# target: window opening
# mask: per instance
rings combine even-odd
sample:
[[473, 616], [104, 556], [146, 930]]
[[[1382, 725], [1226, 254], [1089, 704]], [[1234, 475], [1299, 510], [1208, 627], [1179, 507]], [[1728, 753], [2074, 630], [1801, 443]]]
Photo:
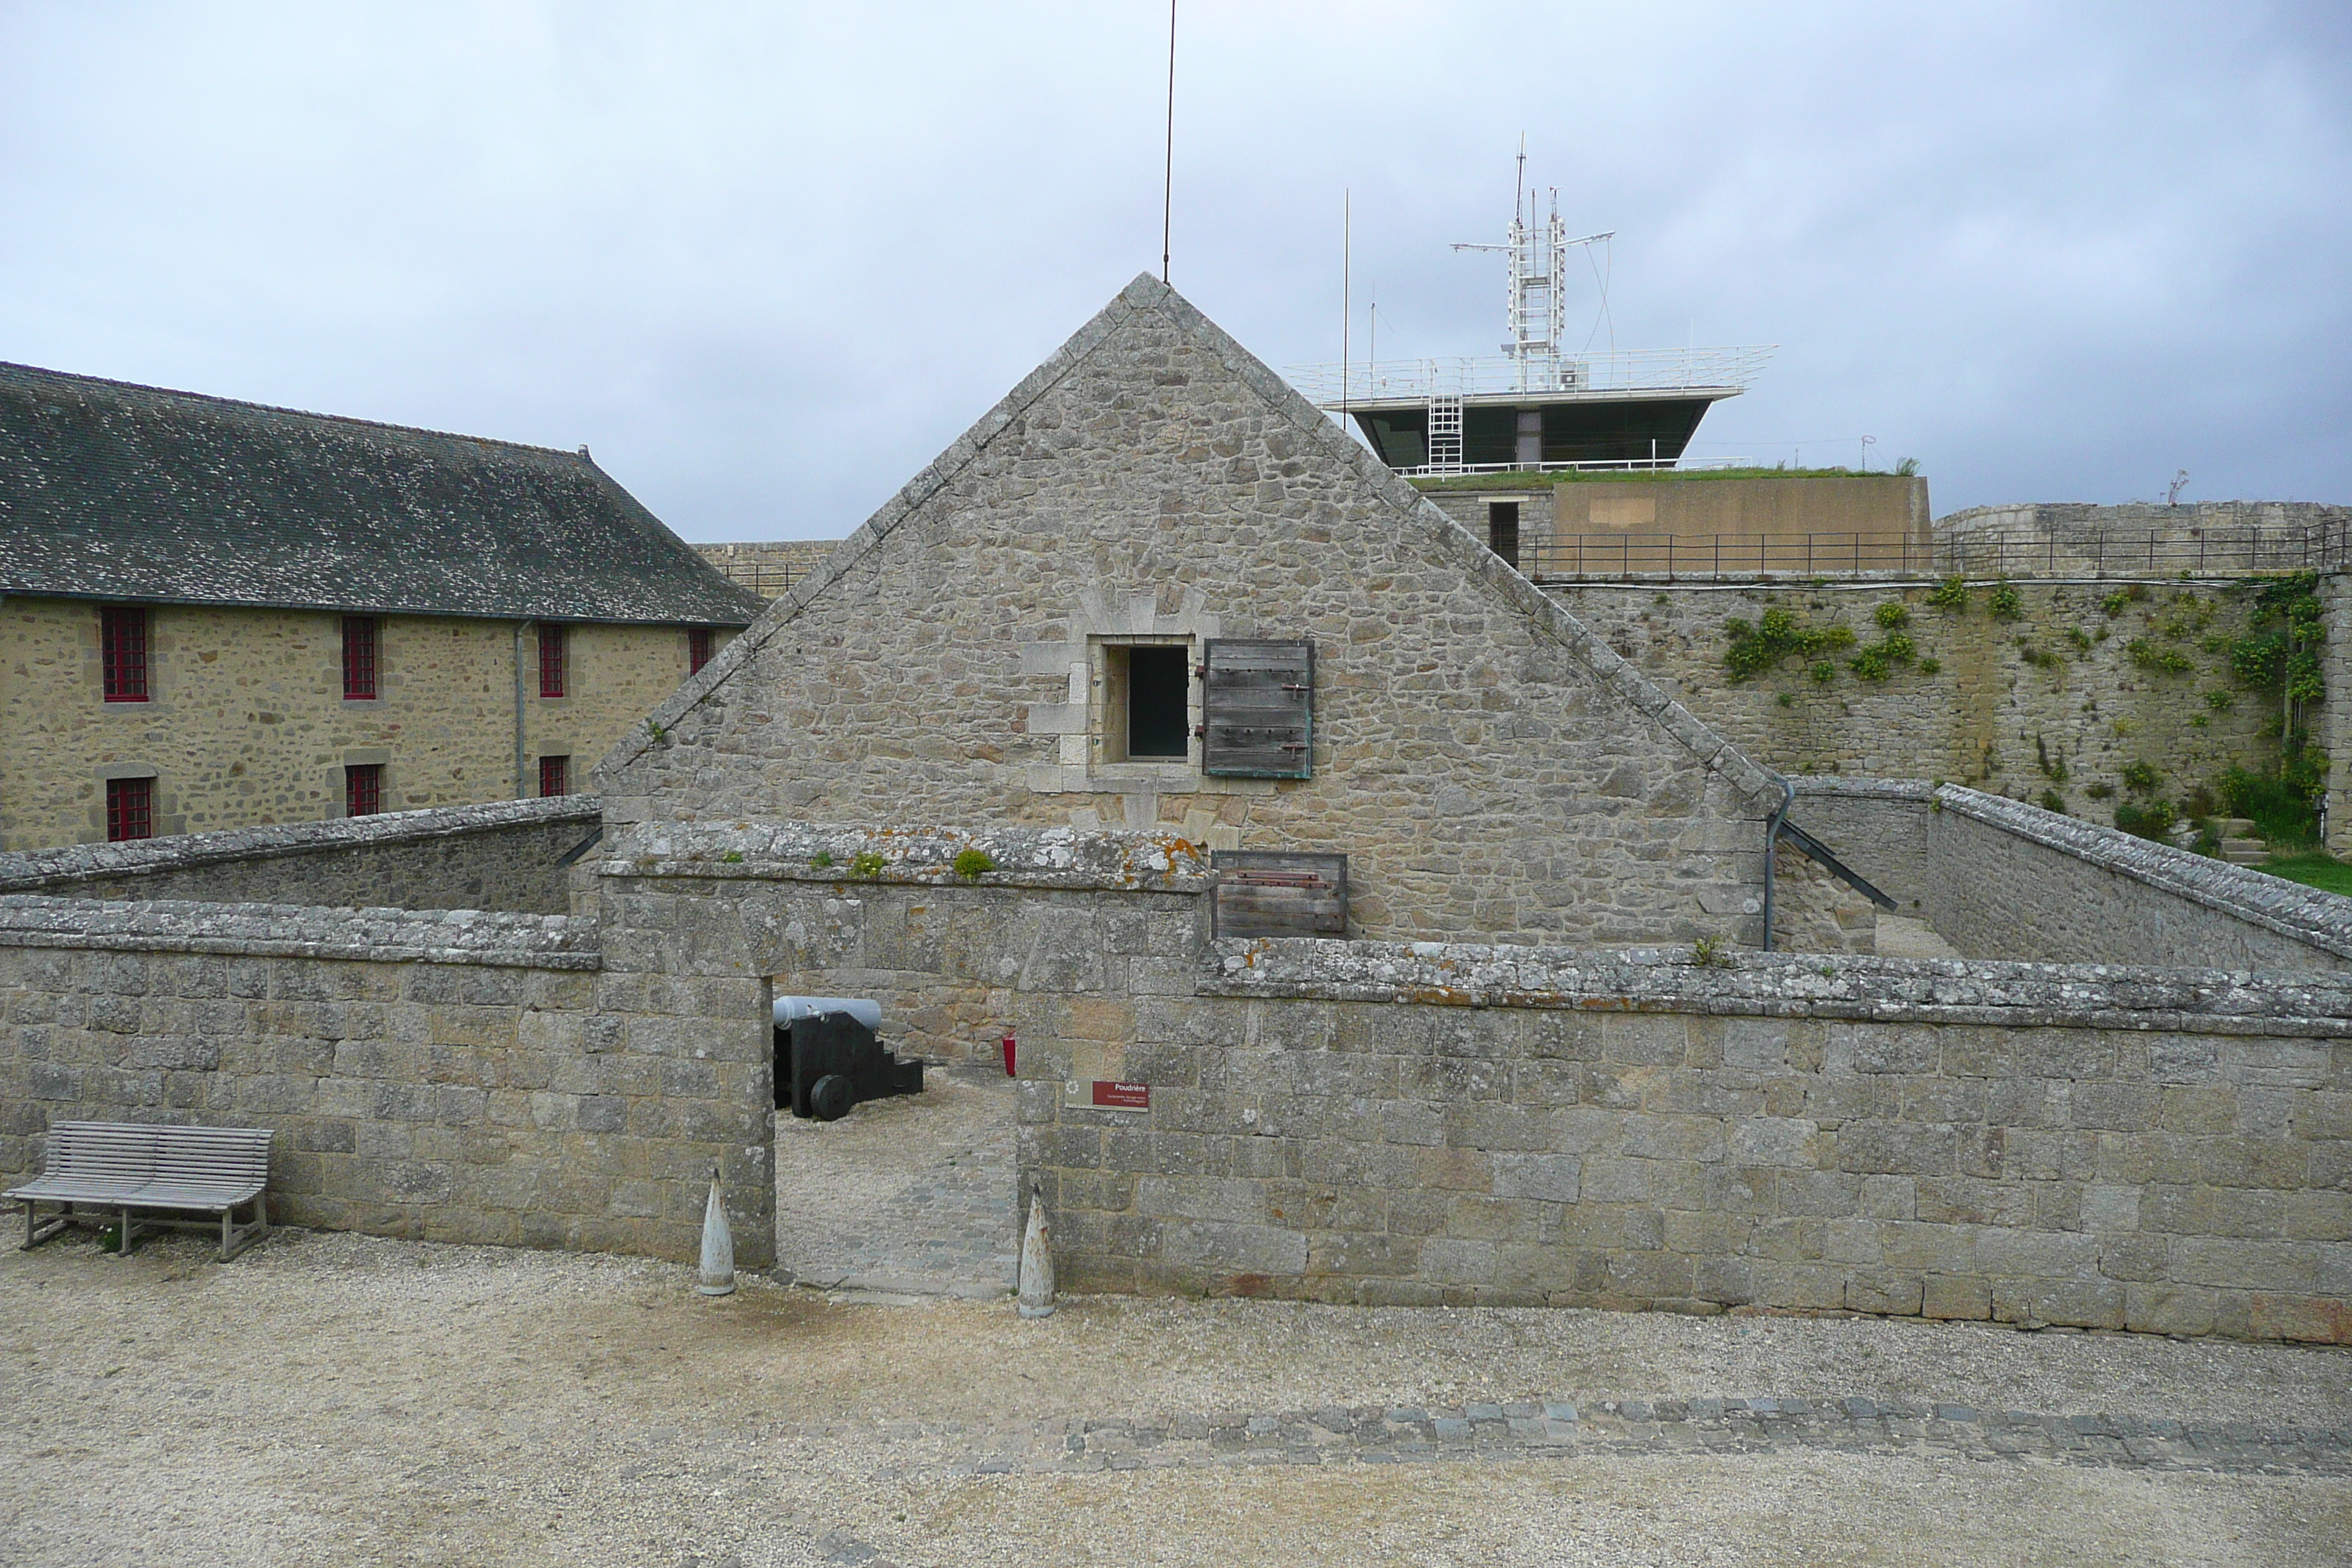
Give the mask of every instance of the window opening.
[[1519, 564], [1520, 503], [1517, 501], [1491, 502], [1488, 509], [1488, 540], [1490, 550], [1516, 570]]
[[342, 619], [342, 654], [343, 696], [345, 700], [374, 700], [377, 696], [378, 645], [378, 621], [373, 616], [347, 616]]
[[101, 609], [101, 641], [103, 695], [106, 701], [149, 701], [148, 640], [147, 610], [141, 606], [106, 606]]
[[713, 633], [709, 628], [697, 627], [689, 629], [689, 674], [697, 673], [709, 662], [713, 650]]
[[345, 767], [347, 816], [354, 817], [382, 812], [383, 763], [349, 764]]
[[538, 634], [540, 670], [540, 695], [543, 698], [562, 698], [566, 695], [567, 653], [567, 628], [560, 624], [540, 623]]
[[107, 781], [107, 834], [110, 842], [146, 839], [152, 837], [152, 778], [149, 777], [110, 779]]
[[571, 759], [566, 755], [541, 756], [540, 763], [540, 794], [541, 797], [562, 796], [569, 794], [569, 765]]
[[1105, 762], [1181, 760], [1190, 757], [1190, 646], [1182, 645], [1112, 645], [1102, 647]]

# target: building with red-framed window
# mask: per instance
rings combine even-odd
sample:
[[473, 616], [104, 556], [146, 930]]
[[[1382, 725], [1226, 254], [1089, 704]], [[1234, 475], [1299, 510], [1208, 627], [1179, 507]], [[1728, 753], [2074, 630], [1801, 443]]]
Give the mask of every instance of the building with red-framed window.
[[0, 708], [11, 742], [0, 751], [0, 849], [31, 848], [566, 793], [586, 784], [573, 760], [593, 760], [762, 610], [765, 600], [725, 577], [655, 518], [586, 454], [395, 426], [0, 363]]

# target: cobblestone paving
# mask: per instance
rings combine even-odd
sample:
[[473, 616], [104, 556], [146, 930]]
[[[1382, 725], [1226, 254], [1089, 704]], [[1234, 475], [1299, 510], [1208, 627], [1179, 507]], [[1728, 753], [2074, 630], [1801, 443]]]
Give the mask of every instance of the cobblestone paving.
[[1962, 1405], [1752, 1397], [1657, 1402], [1473, 1404], [1454, 1408], [1363, 1406], [1271, 1413], [1219, 1412], [1157, 1420], [1051, 1420], [992, 1430], [962, 1425], [885, 1425], [880, 1436], [908, 1450], [908, 1462], [878, 1471], [881, 1478], [1051, 1471], [1066, 1473], [1232, 1465], [1366, 1465], [1573, 1458], [1582, 1456], [1762, 1455], [1812, 1450], [2126, 1468], [2283, 1475], [2352, 1475], [2352, 1430], [2272, 1426], [2254, 1422], [2190, 1424], [2131, 1416], [1980, 1410]]
[[851, 1293], [992, 1297], [1015, 1288], [1017, 1261], [1013, 1194], [1014, 1095], [1013, 1083], [992, 1064], [974, 1063], [928, 1071], [924, 1094], [863, 1103], [839, 1122], [824, 1123], [778, 1114], [776, 1141], [778, 1276], [806, 1286]]

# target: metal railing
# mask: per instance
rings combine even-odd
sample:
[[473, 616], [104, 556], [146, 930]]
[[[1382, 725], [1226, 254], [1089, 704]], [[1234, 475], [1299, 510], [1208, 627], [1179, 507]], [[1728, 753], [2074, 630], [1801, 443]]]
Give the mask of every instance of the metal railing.
[[2161, 532], [2103, 532], [2080, 538], [1927, 538], [1910, 531], [1724, 533], [1699, 535], [1627, 531], [1522, 537], [1521, 568], [1540, 580], [1787, 580], [1853, 578], [1930, 579], [1957, 574], [1971, 578], [2204, 578], [2352, 569], [2352, 526], [2329, 525], [2313, 528], [2210, 530], [2186, 536]]
[[1540, 392], [1612, 392], [1745, 387], [1760, 373], [1778, 345], [1567, 353], [1557, 358], [1501, 356], [1416, 359], [1348, 365], [1327, 364], [1287, 367], [1284, 375], [1309, 400], [1328, 408], [1348, 402]]

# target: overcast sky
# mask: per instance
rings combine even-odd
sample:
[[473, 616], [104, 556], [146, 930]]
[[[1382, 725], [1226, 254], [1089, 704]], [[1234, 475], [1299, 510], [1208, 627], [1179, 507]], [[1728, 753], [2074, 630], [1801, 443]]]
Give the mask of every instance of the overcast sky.
[[[777, 5], [0, 4], [0, 360], [593, 452], [599, 462], [689, 540], [837, 537], [848, 531], [1139, 270], [1159, 268], [1167, 10], [1159, 4]], [[1180, 19], [1172, 281], [1276, 368], [1339, 357], [1342, 191], [1352, 189], [1358, 352], [1376, 287], [1382, 356], [1492, 353], [1503, 336], [1500, 258], [1453, 253], [1447, 242], [1499, 238], [1523, 133], [1532, 184], [1556, 187], [1571, 232], [1614, 229], [1609, 321], [1619, 347], [1779, 343], [1754, 389], [1710, 415], [1695, 453], [1814, 463], [1919, 458], [1938, 512], [1992, 501], [2156, 498], [2186, 468], [2185, 499], [2352, 500], [2352, 5], [1669, 5], [1183, 2]], [[1574, 339], [1600, 319], [1590, 276], [1570, 306]]]

